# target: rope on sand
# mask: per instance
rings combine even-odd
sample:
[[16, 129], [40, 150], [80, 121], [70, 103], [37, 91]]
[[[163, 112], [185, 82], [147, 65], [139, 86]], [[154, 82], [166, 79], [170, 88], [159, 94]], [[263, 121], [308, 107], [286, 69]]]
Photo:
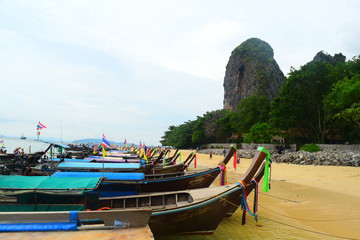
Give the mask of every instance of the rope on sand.
[[[264, 209], [271, 212], [284, 217], [290, 218], [296, 220], [306, 221], [315, 222], [321, 222], [338, 221], [351, 220], [355, 220], [360, 219], [360, 217], [345, 218], [331, 219], [304, 219], [293, 217], [288, 216], [283, 214], [278, 213], [263, 206], [259, 204], [257, 205], [261, 206]], [[298, 203], [301, 201], [290, 200], [274, 196], [265, 194], [263, 195], [272, 197], [277, 198], [291, 202], [295, 202]], [[251, 199], [250, 200], [251, 202]]]
[[290, 202], [298, 203], [302, 202], [300, 201], [287, 199], [271, 195], [262, 193], [261, 192], [259, 193], [265, 196], [271, 197], [279, 199]]
[[356, 220], [360, 219], [360, 217], [347, 218], [329, 219], [305, 219], [288, 216], [280, 213], [278, 213], [263, 206], [259, 204], [258, 204], [259, 206], [268, 211], [284, 217], [290, 218], [296, 220], [312, 222], [323, 222], [338, 221], [355, 220]]
[[331, 237], [344, 239], [351, 240], [360, 240], [355, 238], [351, 238], [340, 236], [334, 235], [320, 232], [307, 229], [295, 226], [281, 222], [268, 218], [264, 217], [261, 218], [263, 218], [269, 221], [270, 221], [280, 224], [290, 227], [295, 228], [300, 230], [317, 234]]
[[[288, 224], [275, 220], [268, 218], [262, 216], [261, 218], [263, 218], [269, 221], [284, 225], [290, 227], [295, 228], [300, 230], [317, 234], [327, 236], [336, 238], [340, 238], [348, 240], [360, 240], [355, 238], [351, 238], [340, 236], [334, 235], [316, 231], [311, 230], [303, 228]], [[267, 210], [275, 213], [279, 215], [283, 216], [297, 220], [308, 221], [336, 221], [345, 220], [360, 219], [358, 218], [353, 218], [341, 219], [323, 220], [312, 220], [300, 219], [291, 217], [277, 213], [268, 209], [267, 209], [259, 204], [258, 205]], [[239, 206], [235, 204], [222, 197], [218, 197], [220, 198], [232, 205], [237, 207]]]

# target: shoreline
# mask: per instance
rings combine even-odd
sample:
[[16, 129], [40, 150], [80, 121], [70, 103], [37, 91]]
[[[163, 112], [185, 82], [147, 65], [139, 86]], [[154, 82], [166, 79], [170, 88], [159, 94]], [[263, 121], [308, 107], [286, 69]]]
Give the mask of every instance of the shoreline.
[[[322, 237], [322, 239], [336, 239], [335, 236], [346, 239], [360, 239], [360, 229], [356, 226], [360, 226], [360, 168], [354, 167], [332, 166], [299, 165], [283, 163], [273, 163], [271, 171], [271, 190], [267, 193], [263, 193], [259, 185], [259, 208], [258, 212], [259, 222], [256, 224], [261, 224], [262, 219], [267, 219], [271, 221], [275, 224], [284, 224], [300, 229], [297, 231], [312, 231], [318, 233], [314, 233], [314, 238]], [[228, 164], [228, 184], [233, 183], [239, 179], [250, 164], [251, 159], [240, 158], [240, 163], [236, 170], [232, 167], [232, 160]], [[219, 161], [224, 158], [220, 155], [214, 155], [210, 161], [209, 154], [197, 153], [197, 169], [216, 166]], [[181, 150], [183, 156], [186, 156], [192, 151], [188, 150]], [[219, 182], [217, 178], [214, 184], [218, 186]], [[249, 204], [253, 198], [251, 193], [249, 199]], [[193, 162], [190, 167], [193, 169]]]

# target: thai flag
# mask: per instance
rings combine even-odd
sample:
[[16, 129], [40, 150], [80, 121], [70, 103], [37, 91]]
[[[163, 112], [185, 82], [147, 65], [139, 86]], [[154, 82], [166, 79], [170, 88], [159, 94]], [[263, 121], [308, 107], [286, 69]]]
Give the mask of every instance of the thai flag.
[[37, 130], [41, 130], [42, 129], [47, 127], [40, 122], [38, 122], [37, 126]]
[[110, 148], [110, 144], [106, 139], [105, 135], [103, 133], [102, 141], [101, 145], [106, 148]]

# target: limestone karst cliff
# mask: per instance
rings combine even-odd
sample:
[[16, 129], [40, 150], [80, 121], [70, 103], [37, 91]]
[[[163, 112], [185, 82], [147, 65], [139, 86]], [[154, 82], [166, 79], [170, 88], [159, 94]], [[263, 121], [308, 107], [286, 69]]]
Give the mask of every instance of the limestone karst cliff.
[[227, 65], [224, 80], [224, 109], [234, 110], [240, 101], [248, 97], [256, 94], [265, 96], [272, 100], [276, 95], [277, 97], [281, 85], [284, 81], [285, 77], [274, 59], [274, 54], [273, 50], [269, 44], [257, 38], [250, 38], [235, 48], [232, 52]]

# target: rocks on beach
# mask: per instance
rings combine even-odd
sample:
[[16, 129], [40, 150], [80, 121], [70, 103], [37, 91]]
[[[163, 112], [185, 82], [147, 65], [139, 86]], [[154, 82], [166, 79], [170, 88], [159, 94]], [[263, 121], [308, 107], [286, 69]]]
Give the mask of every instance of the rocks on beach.
[[[286, 152], [282, 154], [279, 154], [275, 152], [271, 152], [271, 158], [273, 162], [293, 164], [304, 165], [313, 165], [336, 166], [345, 166], [360, 167], [360, 152], [340, 150], [326, 150], [312, 153], [304, 151], [292, 152]], [[255, 154], [257, 150], [240, 149], [237, 151], [239, 158], [252, 158]], [[208, 154], [211, 150], [214, 155], [223, 155], [223, 149], [203, 149], [196, 152]]]

